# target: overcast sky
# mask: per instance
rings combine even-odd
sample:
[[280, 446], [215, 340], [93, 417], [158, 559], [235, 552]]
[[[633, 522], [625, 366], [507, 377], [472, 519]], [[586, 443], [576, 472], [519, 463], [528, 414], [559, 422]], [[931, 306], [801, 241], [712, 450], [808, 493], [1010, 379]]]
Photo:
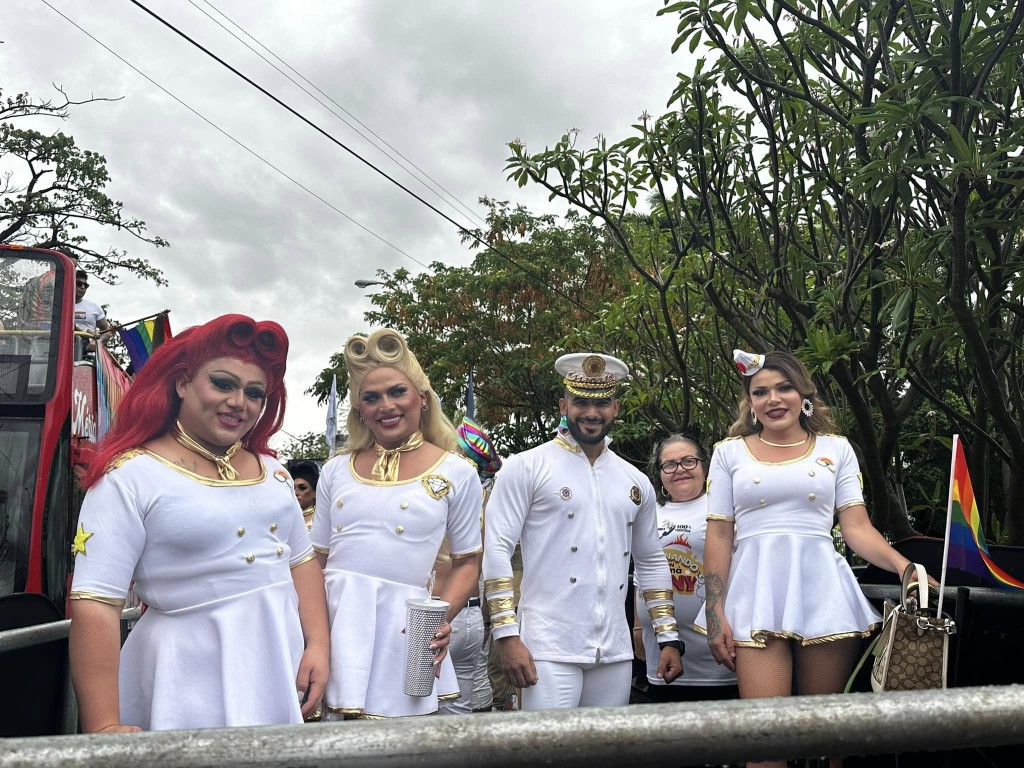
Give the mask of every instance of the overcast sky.
[[[90, 232], [92, 248], [123, 247], [161, 267], [170, 285], [162, 288], [128, 278], [115, 287], [93, 281], [89, 296], [124, 321], [169, 307], [175, 331], [230, 311], [281, 322], [291, 338], [285, 430], [293, 435], [324, 430], [325, 410], [303, 393], [350, 334], [368, 329], [362, 315], [371, 305], [352, 281], [403, 266], [417, 273], [424, 268], [352, 223], [224, 135], [228, 134], [370, 230], [422, 263], [467, 264], [471, 258], [456, 229], [206, 56], [127, 0], [46, 0], [54, 8], [219, 128], [210, 125], [71, 24], [41, 0], [3, 0], [0, 4], [0, 83], [6, 95], [26, 91], [38, 98], [58, 97], [51, 84], [62, 85], [71, 98], [120, 97], [120, 101], [75, 107], [68, 122], [44, 124], [73, 135], [79, 145], [105, 155], [112, 180], [107, 192], [172, 245], [158, 250], [113, 232]], [[477, 198], [487, 196], [554, 211], [539, 191], [505, 182], [506, 142], [520, 137], [533, 152], [553, 143], [569, 128], [579, 128], [586, 147], [596, 134], [623, 139], [643, 110], [659, 116], [686, 60], [670, 52], [676, 20], [655, 17], [661, 0], [533, 0], [526, 2], [479, 0], [287, 0], [146, 0], [146, 5], [374, 163], [470, 226], [480, 222], [442, 204], [371, 145], [217, 24], [216, 20], [256, 48], [231, 19], [480, 215]]]

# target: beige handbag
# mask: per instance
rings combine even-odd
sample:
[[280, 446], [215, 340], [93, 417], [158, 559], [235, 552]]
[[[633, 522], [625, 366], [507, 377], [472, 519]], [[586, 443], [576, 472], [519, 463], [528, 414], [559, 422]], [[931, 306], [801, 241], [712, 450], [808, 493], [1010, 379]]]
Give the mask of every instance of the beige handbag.
[[[946, 688], [949, 637], [956, 632], [955, 622], [945, 616], [939, 617], [929, 612], [929, 591], [926, 571], [922, 565], [916, 563], [907, 567], [903, 575], [900, 604], [885, 601], [883, 626], [873, 651], [875, 657], [871, 674], [871, 685], [874, 692]], [[918, 585], [915, 597], [909, 594], [913, 585]]]

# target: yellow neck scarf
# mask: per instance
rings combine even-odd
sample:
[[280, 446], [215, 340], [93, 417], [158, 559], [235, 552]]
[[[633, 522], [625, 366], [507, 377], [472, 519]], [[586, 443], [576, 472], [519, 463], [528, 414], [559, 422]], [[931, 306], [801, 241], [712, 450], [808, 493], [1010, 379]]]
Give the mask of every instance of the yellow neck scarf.
[[371, 470], [371, 479], [380, 482], [393, 482], [398, 481], [400, 457], [400, 453], [414, 450], [424, 444], [423, 432], [417, 431], [396, 448], [386, 449], [375, 442], [374, 448], [378, 456]]
[[223, 455], [214, 454], [196, 441], [186, 433], [180, 422], [176, 420], [172, 434], [177, 442], [192, 451], [207, 459], [215, 464], [219, 477], [223, 480], [238, 480], [239, 474], [230, 463], [231, 458], [242, 448], [242, 442], [238, 441], [231, 445]]

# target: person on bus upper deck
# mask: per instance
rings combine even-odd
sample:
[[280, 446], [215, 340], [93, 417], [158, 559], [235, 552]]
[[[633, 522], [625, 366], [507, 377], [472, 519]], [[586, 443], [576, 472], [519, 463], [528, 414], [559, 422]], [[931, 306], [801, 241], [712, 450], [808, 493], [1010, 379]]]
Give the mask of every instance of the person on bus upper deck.
[[[76, 269], [75, 292], [76, 303], [74, 307], [74, 321], [76, 329], [91, 332], [100, 332], [100, 340], [104, 341], [110, 336], [110, 324], [102, 308], [94, 302], [84, 297], [89, 285], [89, 275], [84, 270]], [[90, 339], [87, 346], [87, 351], [95, 351], [95, 340]]]
[[[329, 645], [324, 584], [289, 477], [266, 443], [282, 423], [286, 396], [284, 384], [288, 339], [278, 323], [229, 314], [185, 331], [158, 347], [125, 395], [113, 425], [83, 480], [86, 493], [75, 540], [74, 606], [70, 640], [71, 670], [85, 733], [298, 723], [317, 708], [327, 681]], [[119, 615], [131, 582], [137, 595], [148, 607], [120, 651]]]

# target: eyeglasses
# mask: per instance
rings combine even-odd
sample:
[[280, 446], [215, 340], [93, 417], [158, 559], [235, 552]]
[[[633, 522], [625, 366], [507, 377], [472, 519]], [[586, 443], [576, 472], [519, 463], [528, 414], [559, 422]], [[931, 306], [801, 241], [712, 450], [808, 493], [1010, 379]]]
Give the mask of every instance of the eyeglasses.
[[695, 469], [700, 462], [698, 457], [689, 456], [678, 460], [669, 460], [659, 465], [660, 471], [670, 474], [674, 473], [681, 467], [686, 470], [690, 470]]
[[76, 281], [76, 285], [79, 286], [86, 286], [86, 288], [89, 284], [89, 282], [87, 281]]

